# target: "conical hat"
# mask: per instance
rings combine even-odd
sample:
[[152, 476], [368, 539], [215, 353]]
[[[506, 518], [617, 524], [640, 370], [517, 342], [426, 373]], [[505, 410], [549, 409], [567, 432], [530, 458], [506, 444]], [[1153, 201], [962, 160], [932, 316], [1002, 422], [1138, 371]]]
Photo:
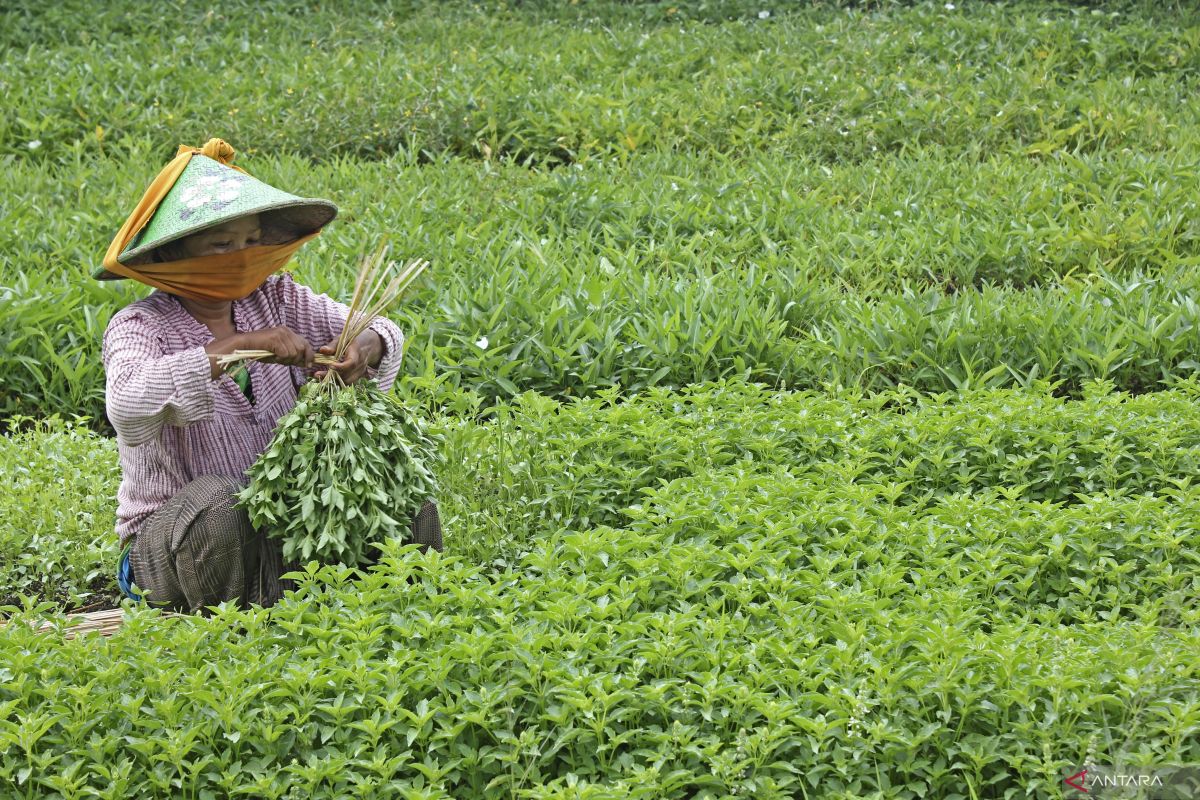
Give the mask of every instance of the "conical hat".
[[[121, 264], [133, 266], [150, 260], [156, 247], [249, 214], [259, 213], [264, 240], [280, 243], [297, 239], [320, 229], [336, 216], [338, 208], [328, 200], [304, 198], [281, 191], [241, 171], [201, 154], [195, 153], [148, 221], [116, 258]], [[123, 278], [101, 267], [93, 274], [96, 279], [113, 280]]]

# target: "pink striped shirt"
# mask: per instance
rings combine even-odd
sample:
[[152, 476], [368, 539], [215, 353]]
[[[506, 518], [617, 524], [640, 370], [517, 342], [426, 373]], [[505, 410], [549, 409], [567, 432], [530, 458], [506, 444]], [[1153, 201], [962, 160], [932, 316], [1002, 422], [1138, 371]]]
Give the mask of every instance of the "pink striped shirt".
[[[269, 444], [278, 420], [294, 406], [298, 387], [307, 377], [301, 368], [253, 362], [249, 366], [253, 405], [228, 374], [212, 380], [210, 361], [203, 348], [215, 339], [208, 327], [191, 316], [175, 296], [158, 290], [114, 314], [104, 336], [103, 355], [107, 378], [106, 401], [108, 418], [116, 431], [122, 478], [119, 489], [116, 531], [123, 546], [149, 516], [192, 479], [205, 474], [227, 475], [239, 480]], [[308, 340], [315, 349], [331, 342], [341, 331], [349, 308], [298, 283], [287, 272], [272, 276], [249, 297], [232, 303], [234, 327], [241, 333], [284, 325]], [[404, 336], [394, 323], [380, 317], [370, 326], [383, 340], [384, 353], [378, 369], [369, 372], [386, 391], [398, 376]]]

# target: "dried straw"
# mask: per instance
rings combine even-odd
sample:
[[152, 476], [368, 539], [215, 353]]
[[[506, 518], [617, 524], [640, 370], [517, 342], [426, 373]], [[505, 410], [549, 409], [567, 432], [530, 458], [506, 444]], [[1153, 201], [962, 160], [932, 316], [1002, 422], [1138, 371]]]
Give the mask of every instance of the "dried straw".
[[[124, 620], [124, 610], [119, 608], [67, 615], [67, 626], [63, 628], [65, 638], [71, 638], [86, 633], [94, 632], [104, 636], [111, 636], [120, 628]], [[39, 632], [49, 632], [55, 629], [55, 623], [44, 622], [36, 627]], [[162, 611], [161, 616], [183, 616], [175, 612]], [[7, 624], [7, 622], [0, 622], [0, 630]]]
[[394, 304], [413, 282], [429, 265], [428, 261], [417, 259], [410, 261], [400, 273], [388, 280], [395, 263], [383, 264], [390, 245], [383, 243], [374, 255], [364, 258], [358, 274], [347, 320], [335, 347], [335, 356], [339, 362], [343, 359], [346, 350], [370, 325], [376, 318]]

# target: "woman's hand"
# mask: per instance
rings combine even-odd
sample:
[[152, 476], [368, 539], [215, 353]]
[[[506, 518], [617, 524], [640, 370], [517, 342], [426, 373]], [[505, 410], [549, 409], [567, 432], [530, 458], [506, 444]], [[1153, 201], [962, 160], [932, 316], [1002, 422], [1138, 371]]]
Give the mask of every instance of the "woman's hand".
[[[381, 337], [373, 331], [366, 330], [356, 340], [347, 347], [342, 361], [316, 370], [314, 374], [314, 379], [322, 379], [330, 368], [337, 372], [343, 383], [352, 384], [365, 377], [368, 369], [378, 366], [383, 354], [383, 343]], [[334, 344], [330, 343], [320, 348], [319, 353], [332, 356], [335, 352]]]
[[[262, 350], [272, 352], [272, 356], [259, 359], [262, 363], [273, 363], [307, 368], [313, 366], [314, 350], [307, 340], [287, 327], [280, 326], [261, 330], [241, 333], [212, 342], [204, 348], [211, 355], [221, 355], [231, 353], [236, 350]], [[213, 359], [212, 375], [214, 379], [220, 376], [224, 371]]]

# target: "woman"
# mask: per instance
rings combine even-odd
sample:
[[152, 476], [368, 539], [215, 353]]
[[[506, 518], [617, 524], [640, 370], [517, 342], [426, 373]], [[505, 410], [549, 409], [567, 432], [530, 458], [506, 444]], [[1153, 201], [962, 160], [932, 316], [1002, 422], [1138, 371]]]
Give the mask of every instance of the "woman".
[[[113, 315], [104, 337], [107, 413], [117, 435], [122, 478], [118, 494], [117, 530], [123, 549], [118, 583], [131, 598], [133, 580], [154, 604], [194, 611], [225, 601], [271, 606], [287, 588], [280, 547], [252, 527], [245, 511], [234, 505], [246, 472], [270, 442], [277, 420], [292, 408], [317, 352], [331, 354], [349, 309], [277, 272], [303, 243], [314, 237], [338, 212], [331, 202], [287, 195], [232, 166], [233, 149], [217, 138], [200, 149], [181, 147], [175, 159], [158, 176], [110, 246], [97, 279], [132, 278], [159, 289]], [[386, 391], [398, 376], [404, 336], [395, 324], [380, 317], [349, 347], [342, 361], [331, 366], [347, 384], [371, 376]], [[442, 549], [436, 506], [428, 501], [414, 520], [414, 538], [422, 544]], [[231, 377], [216, 364], [216, 356], [243, 349], [267, 350], [274, 354]]]

